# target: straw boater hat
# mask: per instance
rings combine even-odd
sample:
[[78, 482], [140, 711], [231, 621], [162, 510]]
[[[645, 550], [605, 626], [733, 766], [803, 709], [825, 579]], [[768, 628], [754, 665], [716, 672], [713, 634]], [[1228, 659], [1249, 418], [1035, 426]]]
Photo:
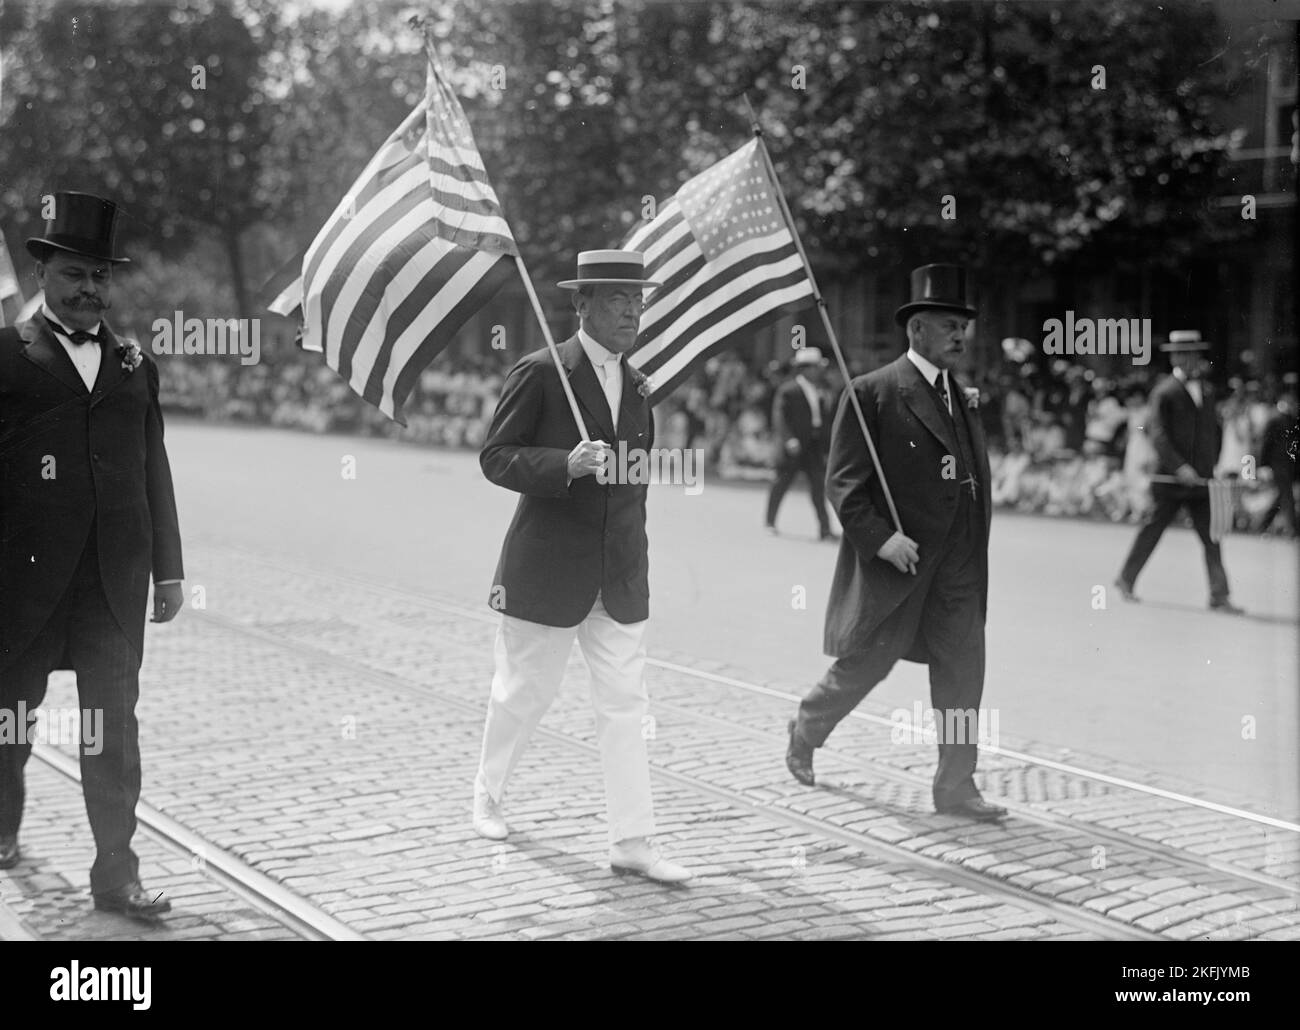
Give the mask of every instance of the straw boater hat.
[[1160, 351], [1170, 353], [1208, 351], [1211, 347], [1210, 343], [1201, 339], [1200, 331], [1194, 330], [1175, 330], [1169, 332], [1168, 341], [1160, 346]]
[[795, 352], [793, 363], [794, 367], [815, 366], [826, 366], [829, 362], [822, 354], [821, 350], [816, 347], [802, 347]]
[[908, 318], [920, 311], [934, 309], [956, 311], [972, 318], [976, 316], [976, 309], [969, 303], [965, 268], [949, 264], [930, 264], [913, 270], [911, 274], [911, 300], [896, 310], [895, 319], [897, 325], [906, 326]]
[[577, 261], [578, 278], [559, 282], [558, 287], [574, 290], [591, 285], [629, 285], [653, 288], [663, 284], [644, 278], [644, 256], [640, 251], [622, 250], [593, 250], [580, 252]]
[[114, 243], [118, 207], [113, 202], [90, 194], [75, 192], [57, 192], [54, 196], [55, 205], [54, 216], [46, 221], [44, 235], [26, 240], [27, 251], [38, 261], [47, 261], [53, 252], [71, 253], [116, 264], [128, 264], [130, 259], [116, 255]]

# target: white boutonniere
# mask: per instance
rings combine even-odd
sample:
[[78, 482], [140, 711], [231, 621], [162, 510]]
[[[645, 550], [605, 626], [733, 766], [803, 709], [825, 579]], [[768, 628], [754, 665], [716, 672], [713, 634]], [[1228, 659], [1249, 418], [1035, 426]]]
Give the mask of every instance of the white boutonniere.
[[129, 374], [139, 367], [143, 360], [141, 348], [133, 338], [124, 338], [118, 344], [116, 350], [121, 359], [121, 368]]
[[978, 409], [980, 400], [980, 389], [972, 387], [964, 387], [963, 390], [968, 408], [973, 410]]
[[629, 365], [627, 367], [638, 393], [643, 397], [649, 397], [652, 392], [652, 386], [649, 378], [633, 367]]

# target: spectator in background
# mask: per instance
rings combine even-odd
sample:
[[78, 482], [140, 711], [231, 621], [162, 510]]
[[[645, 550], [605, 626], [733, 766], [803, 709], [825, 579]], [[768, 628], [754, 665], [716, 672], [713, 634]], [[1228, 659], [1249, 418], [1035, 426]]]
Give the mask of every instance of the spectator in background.
[[839, 539], [831, 530], [825, 498], [826, 456], [832, 418], [829, 400], [823, 389], [827, 363], [818, 348], [805, 347], [796, 352], [793, 364], [796, 375], [778, 389], [773, 405], [772, 419], [774, 448], [777, 455], [776, 476], [768, 496], [765, 521], [767, 530], [775, 535], [778, 510], [785, 494], [797, 474], [801, 471], [807, 476], [821, 540]]
[[1283, 534], [1294, 537], [1297, 533], [1295, 498], [1296, 462], [1297, 442], [1300, 435], [1297, 425], [1297, 397], [1289, 392], [1282, 395], [1264, 428], [1258, 460], [1260, 474], [1271, 482], [1277, 492], [1276, 498], [1265, 514], [1258, 528], [1261, 533], [1267, 531], [1277, 515], [1281, 515], [1280, 530]]
[[1065, 371], [1064, 393], [1057, 414], [1063, 430], [1063, 448], [1074, 454], [1082, 454], [1086, 437], [1088, 413], [1092, 392], [1089, 382], [1092, 372], [1077, 364], [1070, 364]]
[[1220, 416], [1223, 427], [1223, 437], [1215, 472], [1222, 477], [1238, 478], [1241, 474], [1243, 467], [1242, 459], [1256, 452], [1255, 442], [1258, 438], [1252, 427], [1245, 384], [1239, 377], [1232, 377], [1228, 384], [1229, 394], [1220, 406]]

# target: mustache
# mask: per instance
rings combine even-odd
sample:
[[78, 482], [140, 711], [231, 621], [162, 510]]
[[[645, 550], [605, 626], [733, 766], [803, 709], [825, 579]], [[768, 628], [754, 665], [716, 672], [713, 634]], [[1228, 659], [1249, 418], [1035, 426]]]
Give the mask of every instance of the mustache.
[[101, 311], [111, 309], [111, 302], [96, 296], [80, 295], [72, 298], [67, 302], [70, 307], [77, 308], [90, 308]]

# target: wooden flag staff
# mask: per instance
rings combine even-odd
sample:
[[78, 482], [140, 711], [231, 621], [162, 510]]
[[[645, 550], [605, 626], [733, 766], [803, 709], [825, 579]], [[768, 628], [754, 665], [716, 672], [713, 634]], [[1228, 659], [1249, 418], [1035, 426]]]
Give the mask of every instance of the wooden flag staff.
[[817, 283], [763, 139], [763, 131], [746, 94], [744, 98], [754, 135], [758, 142], [767, 172], [775, 188], [778, 200], [808, 277], [821, 318], [844, 381], [845, 389], [863, 435], [876, 474], [880, 482], [889, 512], [897, 531], [903, 533], [902, 525], [859, 400], [852, 386], [850, 373], [828, 313], [826, 304]]
[[[561, 385], [583, 442], [589, 442], [590, 438], [579, 410], [576, 399], [547, 322], [516, 241], [514, 259], [550, 354], [558, 373]], [[425, 20], [417, 15], [408, 20], [411, 27], [422, 34], [427, 58], [434, 75], [440, 78], [450, 90], [451, 85], [442, 74], [435, 52], [431, 29]]]
[[515, 258], [517, 266], [559, 376], [561, 384], [577, 426], [582, 442], [589, 442], [590, 438], [579, 410], [573, 390], [537, 297], [521, 255], [516, 253]]

